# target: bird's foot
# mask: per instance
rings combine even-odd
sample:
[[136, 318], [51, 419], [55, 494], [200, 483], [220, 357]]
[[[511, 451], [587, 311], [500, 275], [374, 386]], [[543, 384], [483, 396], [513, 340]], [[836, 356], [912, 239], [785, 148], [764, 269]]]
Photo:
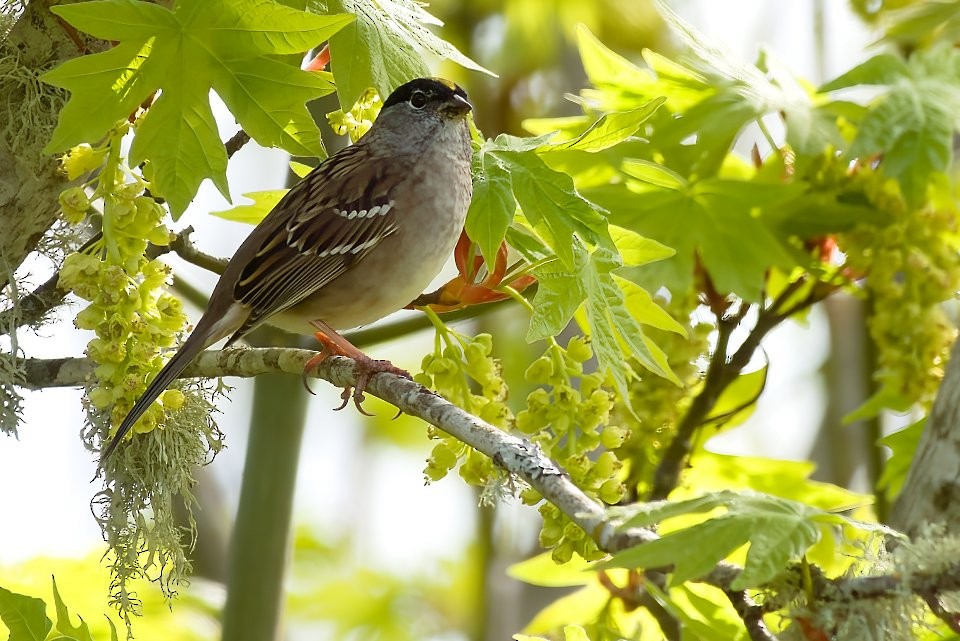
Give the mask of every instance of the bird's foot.
[[382, 372], [390, 373], [410, 379], [411, 375], [407, 371], [397, 367], [387, 360], [375, 360], [366, 355], [338, 334], [328, 325], [320, 321], [314, 321], [314, 326], [319, 330], [313, 335], [322, 345], [322, 350], [305, 364], [303, 381], [306, 387], [307, 376], [331, 355], [343, 356], [353, 359], [355, 364], [356, 385], [344, 387], [341, 397], [343, 403], [334, 410], [342, 410], [352, 400], [360, 413], [369, 416], [373, 416], [362, 408], [362, 403], [365, 399], [363, 392], [373, 376]]
[[303, 386], [310, 394], [315, 396], [316, 394], [311, 388], [309, 384], [309, 379], [311, 375], [317, 368], [320, 364], [330, 356], [332, 352], [328, 349], [326, 345], [323, 345], [318, 353], [306, 362], [301, 378]]
[[355, 362], [356, 385], [352, 387], [348, 386], [344, 388], [341, 398], [343, 403], [334, 410], [343, 410], [352, 399], [357, 410], [362, 414], [371, 416], [373, 415], [363, 409], [362, 404], [365, 398], [363, 393], [371, 378], [378, 373], [391, 373], [408, 379], [412, 378], [409, 372], [395, 366], [389, 360], [378, 360], [372, 359], [362, 354], [352, 356]]

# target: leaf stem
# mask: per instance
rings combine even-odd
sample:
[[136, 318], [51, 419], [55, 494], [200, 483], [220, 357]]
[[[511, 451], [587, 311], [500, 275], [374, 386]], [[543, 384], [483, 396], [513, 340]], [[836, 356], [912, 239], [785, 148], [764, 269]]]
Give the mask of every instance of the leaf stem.
[[507, 294], [515, 301], [527, 310], [530, 314], [534, 314], [534, 307], [522, 294], [512, 287], [508, 285], [504, 285], [499, 289]]
[[776, 151], [781, 147], [776, 142], [769, 129], [764, 122], [762, 117], [758, 117], [756, 120], [757, 125], [767, 142], [770, 146], [772, 151]]

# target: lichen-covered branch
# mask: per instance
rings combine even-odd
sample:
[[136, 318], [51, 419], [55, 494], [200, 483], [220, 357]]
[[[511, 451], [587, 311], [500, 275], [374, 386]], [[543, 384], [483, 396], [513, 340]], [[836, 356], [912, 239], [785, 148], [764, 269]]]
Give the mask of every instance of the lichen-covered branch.
[[[371, 379], [366, 391], [395, 405], [407, 414], [419, 417], [490, 457], [501, 467], [527, 482], [589, 534], [603, 550], [612, 553], [655, 540], [659, 535], [642, 527], [619, 531], [600, 504], [587, 497], [556, 464], [544, 455], [537, 445], [509, 434], [468, 413], [415, 382], [392, 374], [378, 374]], [[823, 602], [840, 603], [901, 596], [908, 592], [927, 598], [933, 594], [960, 589], [960, 564], [908, 575], [901, 572], [875, 576], [819, 580], [815, 593]], [[185, 373], [183, 377], [254, 376], [274, 371], [301, 376], [305, 363], [316, 353], [309, 350], [286, 348], [234, 349], [204, 352]], [[88, 360], [79, 358], [61, 359], [26, 359], [23, 363], [26, 387], [81, 386], [94, 367]], [[722, 561], [699, 580], [725, 590], [735, 602], [753, 639], [775, 639], [762, 624], [763, 608], [729, 589], [742, 568]], [[351, 385], [355, 380], [353, 360], [333, 356], [319, 366], [315, 375], [338, 386]]]
[[[0, 42], [0, 95], [4, 96], [0, 115], [0, 227], [4, 232], [0, 237], [0, 285], [6, 284], [13, 273], [59, 216], [58, 194], [66, 187], [66, 180], [51, 157], [43, 152], [64, 101], [64, 93], [39, 81], [39, 75], [65, 60], [106, 47], [108, 43], [82, 40], [76, 33], [70, 34], [49, 10], [51, 0], [33, 0], [27, 4], [24, 11], [5, 39]], [[81, 52], [78, 45], [84, 46], [86, 51]]]
[[[645, 530], [617, 533], [600, 505], [586, 496], [536, 445], [508, 434], [468, 413], [415, 382], [398, 376], [381, 374], [372, 378], [367, 388], [370, 393], [393, 404], [406, 413], [419, 417], [491, 457], [498, 465], [528, 482], [548, 500], [556, 505], [608, 550], [618, 550], [655, 538], [654, 534]], [[253, 376], [273, 372], [302, 375], [305, 363], [316, 353], [308, 350], [284, 348], [234, 349], [204, 352], [184, 373], [184, 377]], [[35, 389], [82, 385], [93, 370], [93, 362], [82, 358], [28, 359], [23, 361], [24, 387]], [[316, 375], [340, 387], [354, 383], [353, 361], [345, 358], [329, 358], [317, 370]]]
[[764, 609], [756, 604], [746, 591], [723, 590], [726, 595], [743, 621], [751, 641], [775, 641], [776, 637], [770, 632], [763, 619]]

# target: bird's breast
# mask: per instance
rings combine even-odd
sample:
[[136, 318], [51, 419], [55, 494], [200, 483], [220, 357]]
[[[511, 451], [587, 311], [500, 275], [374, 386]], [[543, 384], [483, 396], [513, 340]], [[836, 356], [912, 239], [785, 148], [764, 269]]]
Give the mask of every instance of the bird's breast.
[[398, 185], [393, 196], [396, 230], [384, 239], [360, 261], [308, 299], [271, 319], [270, 323], [297, 333], [310, 334], [315, 330], [309, 321], [319, 319], [336, 329], [347, 329], [372, 323], [404, 307], [421, 294], [442, 269], [452, 253], [463, 227], [472, 192], [469, 155], [447, 152], [426, 154], [410, 167], [408, 177]]

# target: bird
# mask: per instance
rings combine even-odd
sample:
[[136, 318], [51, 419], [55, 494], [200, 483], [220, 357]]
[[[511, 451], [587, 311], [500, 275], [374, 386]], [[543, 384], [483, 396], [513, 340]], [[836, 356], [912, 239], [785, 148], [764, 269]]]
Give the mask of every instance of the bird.
[[[416, 78], [396, 88], [385, 101], [370, 130], [355, 143], [331, 155], [293, 187], [247, 237], [231, 258], [211, 295], [206, 310], [190, 334], [129, 411], [100, 455], [100, 468], [151, 404], [202, 351], [226, 337], [228, 347], [264, 322], [298, 334], [314, 334], [324, 346], [320, 354], [309, 362], [305, 371], [330, 354], [349, 356], [357, 362], [357, 380], [352, 396], [359, 410], [364, 386], [373, 374], [384, 371], [407, 374], [387, 361], [372, 360], [337, 332], [368, 324], [404, 307], [417, 297], [443, 268], [460, 236], [472, 195], [471, 163], [472, 149], [468, 115], [473, 109], [463, 88], [442, 78]], [[352, 394], [349, 386], [343, 391], [344, 407]]]

